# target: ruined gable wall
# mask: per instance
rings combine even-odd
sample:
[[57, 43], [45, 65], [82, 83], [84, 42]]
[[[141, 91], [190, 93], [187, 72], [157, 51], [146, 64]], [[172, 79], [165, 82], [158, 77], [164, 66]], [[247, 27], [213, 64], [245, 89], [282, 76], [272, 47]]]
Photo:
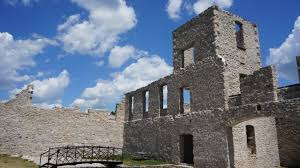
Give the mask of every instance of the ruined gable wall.
[[17, 104], [8, 103], [10, 104], [0, 104], [0, 153], [15, 154], [26, 156], [35, 157], [45, 151], [50, 147], [64, 146], [69, 145], [97, 145], [118, 147], [122, 147], [123, 143], [123, 123], [120, 119], [116, 120], [114, 116], [110, 117], [103, 117], [108, 114], [96, 113], [83, 113], [76, 109], [67, 109], [63, 108], [45, 109], [29, 106], [24, 106]]
[[23, 90], [19, 93], [14, 96], [16, 97], [10, 100], [5, 103], [6, 104], [10, 106], [16, 105], [27, 106], [31, 106], [32, 104], [33, 85], [28, 85], [26, 89]]

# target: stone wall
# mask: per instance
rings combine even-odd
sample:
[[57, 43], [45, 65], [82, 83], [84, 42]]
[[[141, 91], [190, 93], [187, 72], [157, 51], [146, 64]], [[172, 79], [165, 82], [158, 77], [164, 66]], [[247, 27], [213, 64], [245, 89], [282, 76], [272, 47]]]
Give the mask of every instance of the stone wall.
[[[188, 67], [182, 71], [159, 80], [137, 90], [126, 94], [126, 99], [127, 103], [126, 110], [127, 112], [126, 119], [129, 120], [129, 99], [134, 95], [134, 108], [131, 115], [131, 120], [146, 118], [151, 118], [164, 115], [177, 115], [180, 111], [180, 89], [184, 87], [189, 87], [191, 94], [191, 102], [190, 106], [191, 110], [196, 109], [202, 110], [206, 109], [210, 109], [216, 107], [225, 108], [224, 89], [223, 72], [222, 66], [216, 66], [223, 63], [219, 60], [214, 60], [217, 62], [212, 62], [210, 59], [206, 62], [202, 62], [201, 66], [196, 66], [192, 65]], [[161, 86], [166, 85], [168, 86], [168, 109], [163, 111], [160, 108], [160, 97], [159, 91]], [[143, 108], [144, 106], [144, 95], [145, 91], [149, 91], [149, 112], [144, 112]], [[216, 91], [208, 94], [207, 90], [214, 90]], [[161, 114], [162, 111], [166, 114]], [[201, 95], [203, 96], [196, 96]]]
[[19, 104], [20, 100], [17, 99], [21, 96], [24, 101], [24, 97], [31, 98], [26, 90], [19, 94], [20, 96], [13, 100], [6, 103], [0, 104], [0, 153], [9, 154], [14, 154], [32, 157], [36, 157], [43, 152], [48, 150], [49, 147], [54, 147], [70, 145], [95, 145], [119, 147], [123, 147], [123, 125], [122, 116], [124, 107], [124, 103], [119, 103], [117, 110], [117, 116], [109, 116], [108, 113], [102, 112], [95, 112], [83, 113], [77, 108], [61, 108], [45, 109], [29, 106], [23, 106], [23, 103]]
[[[213, 24], [214, 29], [213, 30], [215, 38], [215, 45], [216, 55], [224, 60], [226, 64], [225, 69], [225, 85], [227, 92], [228, 96], [240, 94], [240, 83], [239, 78], [241, 74], [249, 75], [261, 68], [260, 51], [259, 39], [258, 34], [258, 29], [256, 25], [240, 17], [228, 12], [221, 10], [216, 7], [213, 11], [215, 16], [210, 19], [213, 20], [214, 26]], [[242, 48], [236, 43], [242, 39], [237, 39], [237, 33], [238, 33], [242, 36], [243, 44]], [[238, 23], [241, 27], [240, 28], [240, 32], [238, 32], [236, 27]]]
[[264, 102], [269, 101], [277, 101], [277, 86], [275, 70], [273, 67], [269, 66], [270, 67], [266, 67], [259, 69], [261, 70], [256, 71], [251, 75], [246, 76], [242, 78], [241, 78], [240, 82], [241, 96], [242, 100], [242, 104], [247, 104]]
[[[242, 122], [232, 127], [233, 136], [234, 150], [234, 166], [238, 168], [248, 168], [269, 167], [271, 168], [280, 166], [279, 156], [277, 135], [276, 124], [274, 117], [260, 117], [262, 118], [257, 118]], [[254, 126], [254, 135], [256, 136], [250, 137], [247, 141], [246, 130], [246, 126]], [[253, 144], [250, 144], [251, 139], [253, 142]]]
[[[235, 162], [234, 158], [235, 154], [233, 151], [234, 147], [231, 143], [233, 136], [228, 129], [248, 120], [263, 117], [280, 118], [289, 121], [300, 121], [300, 109], [299, 111], [300, 102], [297, 98], [293, 100], [287, 100], [283, 102], [266, 102], [260, 104], [260, 109], [257, 109], [257, 104], [252, 104], [235, 107], [225, 111], [220, 109], [205, 111], [196, 111], [186, 114], [179, 114], [174, 117], [169, 115], [153, 118], [135, 120], [130, 122], [125, 122], [124, 141], [124, 151], [130, 154], [138, 152], [145, 152], [150, 154], [153, 158], [171, 161], [175, 163], [180, 163], [179, 139], [180, 135], [187, 134], [193, 135], [194, 139], [194, 167], [206, 167], [211, 168], [228, 167], [232, 167]], [[299, 161], [292, 159], [299, 155], [299, 148], [300, 136], [295, 134], [291, 128], [286, 134], [278, 134], [278, 138], [280, 158], [280, 164], [283, 166], [299, 165]], [[267, 160], [274, 155], [265, 154], [264, 147], [270, 141], [257, 140], [262, 150], [257, 150], [257, 161], [261, 167], [267, 167], [271, 164], [275, 167], [279, 167], [278, 159], [271, 163], [267, 161], [264, 165], [258, 160]], [[284, 156], [294, 154], [291, 159], [294, 161], [293, 163]], [[258, 126], [256, 130], [268, 131], [262, 126]], [[285, 130], [285, 128], [277, 124], [277, 129]], [[298, 124], [293, 122], [295, 127], [300, 128]], [[266, 136], [258, 132], [257, 136]], [[294, 142], [288, 145], [289, 140]], [[274, 122], [269, 121], [274, 127]], [[273, 131], [272, 136], [277, 134]], [[274, 158], [279, 155], [275, 153]], [[284, 138], [287, 134], [289, 138]], [[270, 139], [273, 144], [272, 138]]]

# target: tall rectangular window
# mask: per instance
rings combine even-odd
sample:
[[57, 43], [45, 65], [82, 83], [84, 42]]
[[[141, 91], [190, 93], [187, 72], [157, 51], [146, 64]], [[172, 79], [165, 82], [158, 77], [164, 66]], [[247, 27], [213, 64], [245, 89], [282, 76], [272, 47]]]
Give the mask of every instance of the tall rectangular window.
[[183, 50], [182, 57], [182, 68], [184, 68], [190, 65], [195, 63], [194, 58], [194, 48], [193, 46], [187, 49]]
[[183, 87], [185, 88], [181, 88], [180, 91], [180, 113], [188, 113], [192, 110], [190, 108], [191, 100], [191, 92], [189, 87]]
[[247, 141], [247, 145], [248, 149], [252, 150], [251, 151], [251, 154], [256, 154], [256, 148], [255, 135], [254, 126], [250, 125], [246, 125], [246, 129]]
[[149, 91], [145, 91], [144, 94], [144, 112], [148, 112], [149, 110]]
[[160, 92], [160, 109], [167, 109], [168, 107], [168, 89], [167, 85], [163, 85], [162, 87], [161, 85]]
[[129, 114], [131, 114], [131, 116], [134, 110], [134, 96], [131, 96], [129, 99]]
[[241, 22], [236, 21], [235, 24], [235, 33], [236, 37], [237, 47], [238, 48], [245, 50], [246, 49], [245, 46], [244, 41], [243, 30], [243, 26]]

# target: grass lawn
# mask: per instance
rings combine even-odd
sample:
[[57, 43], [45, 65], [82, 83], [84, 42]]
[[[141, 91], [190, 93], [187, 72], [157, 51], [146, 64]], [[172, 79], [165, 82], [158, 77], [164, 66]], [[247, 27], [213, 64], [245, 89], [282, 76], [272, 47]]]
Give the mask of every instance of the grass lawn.
[[[8, 155], [1, 155], [0, 153], [0, 168], [38, 168], [38, 165], [30, 161], [25, 160], [19, 157], [12, 157]], [[164, 161], [154, 160], [134, 160], [132, 157], [128, 156], [124, 156], [123, 159], [123, 164], [129, 166], [138, 166], [149, 165], [153, 165], [168, 164], [168, 163]]]
[[34, 163], [23, 159], [19, 157], [12, 157], [8, 155], [0, 155], [0, 168], [39, 168], [37, 167], [39, 166]]
[[123, 159], [123, 163], [124, 165], [133, 166], [138, 166], [149, 165], [153, 165], [168, 164], [167, 162], [158, 160], [134, 160], [132, 157], [128, 156], [124, 156]]

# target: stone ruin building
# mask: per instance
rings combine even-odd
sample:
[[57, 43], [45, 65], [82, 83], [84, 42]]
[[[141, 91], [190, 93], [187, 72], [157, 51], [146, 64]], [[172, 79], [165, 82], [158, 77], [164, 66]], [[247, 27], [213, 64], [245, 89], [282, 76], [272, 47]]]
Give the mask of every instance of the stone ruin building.
[[[143, 154], [158, 159], [166, 160], [176, 163], [186, 163], [198, 168], [223, 168], [227, 167], [250, 168], [300, 167], [300, 84], [278, 88], [275, 69], [271, 66], [261, 67], [260, 49], [257, 25], [230, 13], [213, 6], [173, 31], [173, 57], [174, 73], [136, 90], [126, 94], [125, 105], [124, 150], [128, 153], [134, 155]], [[298, 56], [298, 71], [300, 67], [300, 60]]]
[[[176, 163], [185, 163], [198, 168], [259, 168], [300, 167], [300, 84], [283, 87], [278, 87], [275, 69], [271, 66], [261, 67], [260, 50], [257, 25], [213, 6], [178, 28], [173, 33], [173, 58], [174, 72], [170, 75], [125, 95], [125, 100], [116, 106], [117, 116], [110, 116], [105, 113], [90, 109], [88, 113], [83, 113], [77, 108], [65, 108], [43, 109], [32, 106], [33, 86], [30, 85], [13, 99], [5, 103], [0, 103], [0, 154], [22, 155], [34, 159], [50, 147], [84, 144], [123, 147], [125, 153], [135, 156], [140, 155]], [[300, 57], [297, 57], [298, 71], [300, 77]]]

